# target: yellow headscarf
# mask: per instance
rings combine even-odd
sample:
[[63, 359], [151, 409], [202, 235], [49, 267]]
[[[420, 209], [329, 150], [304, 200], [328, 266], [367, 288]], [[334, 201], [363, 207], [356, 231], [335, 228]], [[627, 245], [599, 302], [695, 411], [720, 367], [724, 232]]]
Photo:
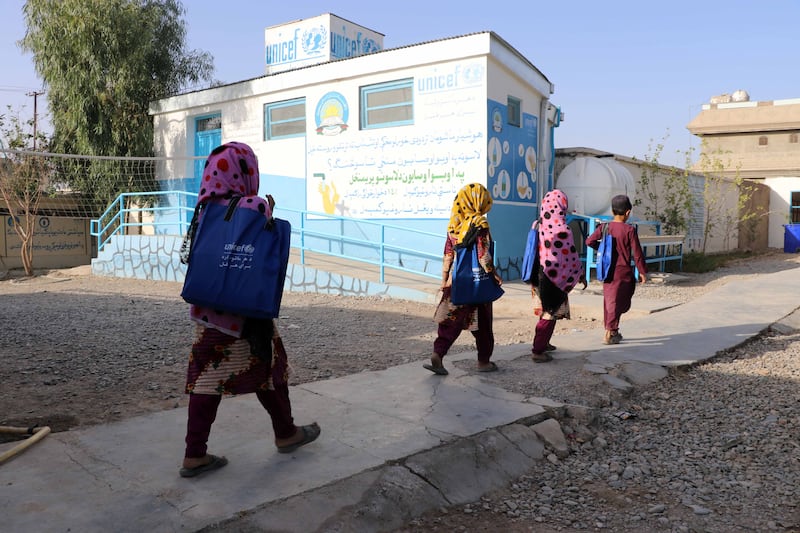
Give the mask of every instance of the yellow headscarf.
[[491, 209], [493, 202], [486, 187], [478, 183], [471, 183], [463, 187], [457, 194], [452, 207], [450, 220], [448, 226], [448, 232], [457, 237], [457, 244], [461, 244], [471, 227], [480, 228], [489, 228], [489, 223], [485, 216]]

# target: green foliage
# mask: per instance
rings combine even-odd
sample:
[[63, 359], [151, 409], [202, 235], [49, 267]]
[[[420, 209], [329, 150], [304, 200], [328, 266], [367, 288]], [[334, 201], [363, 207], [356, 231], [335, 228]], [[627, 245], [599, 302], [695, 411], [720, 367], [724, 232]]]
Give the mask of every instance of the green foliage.
[[[703, 225], [703, 252], [705, 252], [708, 240], [722, 232], [724, 247], [727, 251], [730, 247], [730, 240], [735, 230], [741, 227], [746, 231], [754, 232], [757, 221], [765, 212], [764, 207], [745, 213], [745, 209], [756, 189], [740, 176], [740, 163], [734, 165], [729, 152], [719, 148], [711, 149], [704, 140], [698, 165], [704, 177], [703, 199], [705, 210]], [[726, 192], [735, 189], [736, 202], [727, 201]], [[733, 178], [723, 177], [732, 171]]]
[[[644, 217], [649, 220], [658, 221], [662, 224], [662, 232], [666, 234], [678, 234], [686, 232], [689, 226], [693, 200], [688, 180], [691, 155], [691, 151], [677, 153], [684, 155], [686, 162], [685, 169], [664, 166], [659, 163], [667, 136], [660, 143], [654, 146], [650, 144], [642, 166], [642, 173], [639, 180], [637, 189], [639, 193], [634, 203], [638, 206], [644, 205]], [[642, 195], [646, 200], [646, 204], [642, 199]]]
[[690, 252], [683, 255], [683, 272], [700, 273], [713, 271], [731, 262], [741, 259], [748, 259], [753, 257], [758, 254], [746, 251], [729, 252], [716, 254], [706, 254], [699, 252]]
[[[34, 144], [34, 134], [32, 133], [34, 126], [34, 117], [27, 120], [22, 120], [20, 110], [12, 108], [9, 104], [6, 113], [0, 115], [0, 148], [12, 150], [24, 150], [31, 149]], [[48, 140], [45, 134], [37, 131], [36, 136], [37, 145], [40, 147], [46, 146]]]
[[48, 193], [50, 170], [42, 158], [31, 152], [17, 149], [24, 149], [32, 142], [34, 134], [28, 131], [26, 127], [32, 127], [32, 121], [24, 122], [9, 107], [9, 115], [0, 115], [0, 137], [3, 148], [0, 154], [0, 209], [10, 215], [11, 226], [20, 239], [21, 245], [20, 249], [21, 261], [27, 275], [33, 275], [33, 237], [36, 227], [38, 208], [41, 198]]
[[[182, 17], [185, 11], [180, 0], [26, 0], [23, 10], [28, 30], [19, 45], [32, 54], [36, 71], [45, 82], [54, 131], [53, 150], [59, 153], [117, 157], [128, 156], [146, 157], [153, 155], [153, 122], [147, 111], [151, 101], [176, 93], [203, 80], [210, 81], [213, 66], [210, 54], [187, 49], [185, 45], [186, 30]], [[67, 179], [74, 189], [100, 201], [112, 200], [118, 193], [130, 191], [130, 176], [108, 176], [98, 163], [97, 167], [67, 174]]]

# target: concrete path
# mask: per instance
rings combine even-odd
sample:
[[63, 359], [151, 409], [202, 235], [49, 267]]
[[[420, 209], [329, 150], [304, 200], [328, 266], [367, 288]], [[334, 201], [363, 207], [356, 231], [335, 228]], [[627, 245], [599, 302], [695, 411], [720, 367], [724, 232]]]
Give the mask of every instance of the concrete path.
[[[291, 454], [276, 454], [268, 418], [252, 395], [224, 400], [210, 440], [210, 451], [225, 454], [231, 463], [223, 469], [191, 480], [178, 477], [186, 419], [184, 408], [138, 417], [117, 423], [51, 435], [0, 466], [0, 531], [71, 532], [278, 531], [376, 531], [400, 526], [416, 514], [435, 507], [471, 501], [528, 471], [548, 453], [569, 453], [552, 408], [565, 407], [547, 398], [529, 398], [494, 387], [476, 375], [449, 365], [450, 375], [443, 378], [422, 370], [420, 362], [292, 387], [291, 397], [298, 424], [318, 420], [323, 430], [319, 440]], [[740, 344], [776, 322], [790, 328], [800, 327], [797, 315], [788, 316], [800, 307], [800, 268], [760, 276], [724, 286], [689, 303], [662, 309], [663, 303], [634, 300], [634, 309], [623, 321], [624, 344], [601, 346], [596, 330], [559, 336], [558, 358], [583, 358], [585, 371], [605, 375], [609, 385], [622, 389], [645, 385], [666, 375], [668, 367], [695, 363]], [[528, 287], [508, 283], [502, 305], [530, 305]], [[528, 354], [528, 344], [497, 348], [497, 364]], [[600, 296], [576, 293], [571, 299], [573, 307], [600, 309]], [[449, 361], [475, 359], [473, 351], [447, 357]], [[0, 454], [13, 445], [2, 444]]]

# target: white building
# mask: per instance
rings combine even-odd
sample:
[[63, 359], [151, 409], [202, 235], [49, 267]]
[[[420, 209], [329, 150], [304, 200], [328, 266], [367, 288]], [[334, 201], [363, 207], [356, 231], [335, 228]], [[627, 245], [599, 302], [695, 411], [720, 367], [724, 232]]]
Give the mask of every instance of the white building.
[[[454, 196], [463, 185], [476, 181], [488, 187], [495, 202], [489, 218], [497, 246], [497, 263], [506, 279], [517, 279], [529, 227], [538, 214], [538, 200], [553, 185], [553, 130], [559, 120], [559, 110], [549, 101], [555, 87], [542, 72], [494, 32], [483, 32], [384, 50], [383, 35], [330, 14], [265, 29], [265, 76], [152, 102], [157, 156], [204, 156], [221, 143], [234, 140], [250, 144], [260, 158], [261, 194], [272, 193], [280, 208], [354, 218], [439, 234], [435, 244], [422, 245], [440, 254]], [[170, 186], [197, 192], [201, 161], [195, 169], [176, 166], [166, 170], [171, 177], [194, 175], [188, 180], [170, 180]], [[394, 245], [410, 247], [421, 246], [416, 237], [399, 235]]]
[[[736, 90], [732, 95], [725, 94], [712, 97], [686, 127], [703, 141], [701, 150], [711, 160], [721, 160], [726, 164], [725, 168], [713, 170], [722, 176], [743, 178], [769, 187], [769, 197], [763, 201], [761, 206], [767, 215], [762, 232], [770, 248], [783, 248], [794, 253], [800, 246], [800, 159], [800, 98], [769, 101], [751, 101], [747, 92], [743, 90]], [[699, 163], [696, 169], [702, 170]]]

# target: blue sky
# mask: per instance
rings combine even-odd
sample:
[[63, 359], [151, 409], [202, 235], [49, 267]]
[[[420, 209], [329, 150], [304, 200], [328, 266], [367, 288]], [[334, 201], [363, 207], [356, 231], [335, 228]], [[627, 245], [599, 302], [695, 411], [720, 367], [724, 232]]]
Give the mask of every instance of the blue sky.
[[[225, 4], [208, 0], [184, 0], [189, 47], [208, 51], [215, 57], [215, 78], [228, 84], [264, 74], [264, 28], [329, 12], [384, 34], [384, 46], [389, 48], [492, 29], [538, 67], [556, 87], [551, 101], [562, 108], [566, 119], [556, 131], [556, 147], [584, 146], [640, 158], [652, 153], [652, 147], [665, 141], [660, 162], [683, 166], [683, 157], [676, 155], [700, 144], [685, 128], [711, 96], [745, 89], [753, 100], [800, 98], [800, 73], [797, 56], [800, 40], [796, 27], [800, 16], [800, 2], [793, 0], [746, 1], [742, 0], [673, 0], [669, 2], [561, 0], [557, 2], [518, 0], [478, 3], [448, 0], [406, 0], [402, 2], [233, 0]], [[15, 44], [25, 32], [21, 12], [23, 0], [3, 0], [0, 4], [0, 18], [5, 22], [0, 44], [3, 68], [0, 78], [0, 113], [9, 104], [32, 116], [34, 99], [25, 94], [43, 88], [34, 71], [30, 55], [23, 55]], [[220, 4], [231, 7], [220, 12]]]

